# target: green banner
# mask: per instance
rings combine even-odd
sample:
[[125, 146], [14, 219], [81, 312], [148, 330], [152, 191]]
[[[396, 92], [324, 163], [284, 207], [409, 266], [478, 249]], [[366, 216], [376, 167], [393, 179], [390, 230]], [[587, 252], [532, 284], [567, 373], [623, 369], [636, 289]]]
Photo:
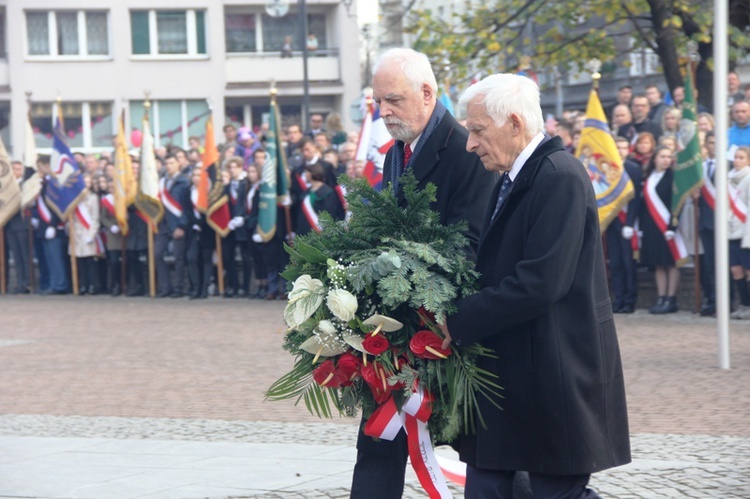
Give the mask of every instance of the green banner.
[[280, 118], [278, 107], [274, 99], [271, 100], [270, 110], [269, 129], [266, 135], [266, 159], [262, 171], [262, 180], [259, 207], [259, 214], [257, 231], [264, 243], [270, 241], [276, 233], [277, 227], [277, 206], [289, 206], [288, 179], [285, 154], [279, 137]]
[[677, 226], [677, 220], [683, 205], [693, 189], [702, 185], [703, 181], [703, 166], [696, 121], [696, 107], [692, 81], [689, 68], [688, 69], [684, 87], [685, 91], [685, 97], [682, 107], [682, 119], [680, 124], [678, 142], [680, 149], [677, 155], [676, 164], [674, 168], [674, 173], [672, 203], [672, 224]]

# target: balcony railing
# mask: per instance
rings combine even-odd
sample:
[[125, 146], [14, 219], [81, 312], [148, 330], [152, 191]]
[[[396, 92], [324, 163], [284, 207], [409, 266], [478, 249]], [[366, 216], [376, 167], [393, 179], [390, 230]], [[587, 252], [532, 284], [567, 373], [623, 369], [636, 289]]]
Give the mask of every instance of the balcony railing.
[[[254, 83], [264, 83], [273, 80], [277, 82], [301, 82], [303, 78], [303, 64], [301, 51], [293, 51], [290, 57], [283, 57], [280, 51], [267, 52], [228, 53], [226, 57], [226, 81], [231, 84]], [[308, 51], [308, 81], [341, 81], [339, 50], [335, 48]]]

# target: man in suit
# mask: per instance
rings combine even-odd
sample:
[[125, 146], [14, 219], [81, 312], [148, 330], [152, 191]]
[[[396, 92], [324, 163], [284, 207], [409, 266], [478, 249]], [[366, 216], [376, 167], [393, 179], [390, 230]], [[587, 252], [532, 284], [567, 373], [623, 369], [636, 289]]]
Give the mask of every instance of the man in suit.
[[704, 252], [700, 256], [700, 280], [703, 293], [703, 300], [700, 312], [700, 316], [711, 316], [716, 314], [715, 287], [715, 215], [714, 209], [715, 203], [712, 193], [713, 189], [707, 189], [715, 184], [716, 161], [715, 156], [715, 136], [713, 131], [708, 131], [703, 142], [706, 150], [706, 158], [704, 162], [704, 176], [706, 187], [695, 193], [699, 200], [699, 233]]
[[[166, 174], [160, 181], [159, 191], [164, 208], [164, 217], [160, 223], [156, 237], [155, 245], [156, 274], [158, 291], [157, 297], [168, 297], [178, 298], [184, 296], [183, 289], [185, 276], [186, 258], [186, 231], [188, 227], [188, 220], [183, 208], [189, 206], [189, 180], [180, 171], [181, 167], [175, 155], [168, 155], [165, 160]], [[175, 264], [175, 278], [171, 280], [167, 264], [164, 260], [164, 255], [171, 240]]]
[[[400, 201], [405, 202], [398, 178], [408, 169], [415, 175], [421, 190], [430, 182], [437, 186], [437, 200], [430, 206], [440, 214], [441, 223], [448, 224], [465, 221], [469, 224], [466, 235], [470, 243], [469, 253], [472, 259], [476, 251], [484, 208], [497, 178], [495, 174], [484, 170], [476, 157], [467, 153], [465, 147], [467, 132], [436, 99], [437, 91], [436, 79], [426, 56], [410, 49], [392, 49], [381, 56], [373, 68], [373, 96], [390, 134], [396, 141], [385, 157], [383, 185], [391, 183]], [[351, 497], [356, 499], [367, 498], [381, 499], [400, 498], [403, 493], [405, 467], [408, 453], [405, 435], [403, 429], [394, 441], [375, 441], [360, 430], [357, 444], [358, 454], [354, 471]]]
[[487, 207], [475, 265], [481, 275], [480, 292], [457, 302], [457, 313], [446, 319], [444, 348], [452, 342], [467, 345], [478, 343], [492, 350], [496, 358], [479, 357], [477, 366], [495, 374], [503, 388], [502, 411], [482, 396], [477, 401], [487, 427], [477, 423], [475, 434], [462, 434], [458, 453], [467, 466], [466, 499], [512, 498], [512, 479], [518, 470], [528, 470], [534, 497], [579, 498], [600, 497], [586, 487], [591, 473], [630, 462], [630, 453], [625, 394], [619, 349], [608, 291], [595, 195], [587, 171], [575, 157], [564, 151], [561, 140], [544, 135], [538, 85], [520, 75], [495, 74], [468, 88], [459, 102], [467, 108], [468, 150], [477, 154], [487, 169], [504, 174]]
[[[245, 227], [246, 199], [250, 186], [243, 169], [244, 164], [238, 155], [227, 160], [227, 168], [230, 174], [230, 183], [224, 187], [228, 199], [229, 207], [232, 218], [227, 226], [231, 231], [225, 238], [223, 248], [223, 258], [226, 271], [226, 284], [224, 297], [229, 298], [236, 296], [248, 296], [251, 273], [250, 235]], [[240, 284], [239, 274], [236, 262], [236, 253], [238, 247], [242, 264], [242, 283]]]
[[624, 170], [629, 176], [634, 189], [634, 195], [624, 210], [614, 218], [606, 230], [606, 237], [613, 291], [615, 295], [615, 302], [612, 310], [616, 313], [634, 313], [638, 293], [637, 266], [634, 258], [632, 241], [635, 236], [634, 224], [638, 214], [637, 206], [640, 202], [642, 186], [642, 178], [641, 168], [639, 164], [627, 158], [629, 151], [629, 141], [623, 137], [617, 137], [615, 141], [623, 163]]
[[[14, 292], [20, 294], [24, 294], [29, 293], [30, 275], [29, 262], [31, 255], [29, 241], [29, 225], [30, 211], [22, 208], [14, 216], [9, 219], [4, 228], [7, 243], [11, 253], [13, 254], [16, 276], [16, 285]], [[13, 161], [11, 164], [12, 171], [18, 183], [20, 188], [23, 181], [24, 169], [23, 163], [19, 161]]]

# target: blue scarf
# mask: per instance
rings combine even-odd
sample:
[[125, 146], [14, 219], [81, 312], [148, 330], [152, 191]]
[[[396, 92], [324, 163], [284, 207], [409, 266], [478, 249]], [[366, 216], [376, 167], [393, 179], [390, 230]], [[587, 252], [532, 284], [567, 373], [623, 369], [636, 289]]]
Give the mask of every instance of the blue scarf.
[[398, 195], [399, 189], [399, 178], [414, 161], [420, 152], [426, 142], [441, 122], [446, 112], [445, 106], [441, 103], [437, 101], [433, 112], [417, 144], [416, 148], [412, 153], [409, 164], [403, 166], [405, 142], [397, 140], [392, 149], [393, 153], [391, 159], [391, 176], [394, 194]]

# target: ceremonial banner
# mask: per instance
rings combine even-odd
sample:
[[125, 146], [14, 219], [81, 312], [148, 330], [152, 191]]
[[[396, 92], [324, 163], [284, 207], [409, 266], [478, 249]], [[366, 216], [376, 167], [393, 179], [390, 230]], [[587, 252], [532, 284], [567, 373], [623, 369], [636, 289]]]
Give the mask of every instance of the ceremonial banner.
[[634, 195], [634, 189], [631, 181], [623, 167], [623, 163], [607, 123], [607, 120], [596, 90], [592, 88], [586, 111], [586, 119], [576, 154], [586, 168], [593, 185], [596, 196], [600, 227], [602, 233]]
[[673, 190], [671, 211], [673, 225], [677, 225], [677, 220], [683, 205], [693, 189], [703, 184], [703, 170], [702, 159], [696, 124], [696, 108], [692, 80], [689, 68], [684, 86], [685, 96], [682, 107], [682, 118], [679, 129], [678, 142], [679, 150], [674, 168]]
[[24, 174], [24, 180], [21, 189], [21, 199], [22, 207], [27, 207], [33, 204], [41, 191], [42, 185], [41, 177], [38, 175], [37, 164], [37, 155], [33, 130], [28, 118], [25, 123], [25, 144], [23, 157], [23, 161], [25, 169]]
[[5, 223], [17, 213], [21, 207], [21, 192], [17, 180], [13, 174], [8, 155], [1, 138], [0, 141], [0, 231]]
[[123, 235], [127, 235], [129, 231], [127, 207], [133, 203], [136, 195], [136, 187], [130, 155], [128, 151], [124, 129], [124, 111], [118, 122], [118, 132], [115, 140], [114, 191], [114, 197], [115, 215], [119, 226]]
[[58, 215], [63, 221], [67, 220], [74, 211], [77, 204], [86, 193], [83, 177], [80, 169], [65, 141], [65, 136], [62, 126], [62, 117], [58, 116], [55, 121], [51, 161], [52, 175], [47, 186], [45, 197], [48, 204]]
[[157, 169], [154, 148], [154, 139], [151, 132], [147, 114], [143, 117], [142, 134], [142, 139], [140, 159], [140, 166], [138, 178], [138, 186], [135, 200], [135, 204], [142, 215], [155, 230], [163, 216], [163, 206], [160, 200], [159, 191], [159, 177]]
[[206, 140], [202, 160], [202, 168], [198, 190], [197, 206], [198, 210], [206, 215], [208, 225], [214, 229], [222, 237], [226, 237], [230, 231], [228, 225], [231, 218], [227, 197], [224, 193], [224, 187], [219, 174], [220, 156], [215, 141], [212, 119], [210, 114], [206, 122]]
[[357, 161], [366, 161], [365, 165], [364, 174], [371, 186], [378, 190], [382, 188], [383, 167], [386, 154], [393, 144], [394, 140], [388, 132], [384, 122], [379, 115], [379, 110], [374, 109], [371, 97], [367, 96], [367, 107], [359, 138], [357, 150], [355, 157]]
[[274, 98], [271, 99], [269, 129], [266, 135], [266, 161], [263, 167], [261, 190], [259, 204], [259, 215], [257, 227], [257, 233], [263, 242], [269, 242], [274, 236], [277, 229], [277, 206], [286, 206], [290, 205], [288, 185], [288, 176], [284, 151], [281, 145], [279, 136], [280, 114]]

